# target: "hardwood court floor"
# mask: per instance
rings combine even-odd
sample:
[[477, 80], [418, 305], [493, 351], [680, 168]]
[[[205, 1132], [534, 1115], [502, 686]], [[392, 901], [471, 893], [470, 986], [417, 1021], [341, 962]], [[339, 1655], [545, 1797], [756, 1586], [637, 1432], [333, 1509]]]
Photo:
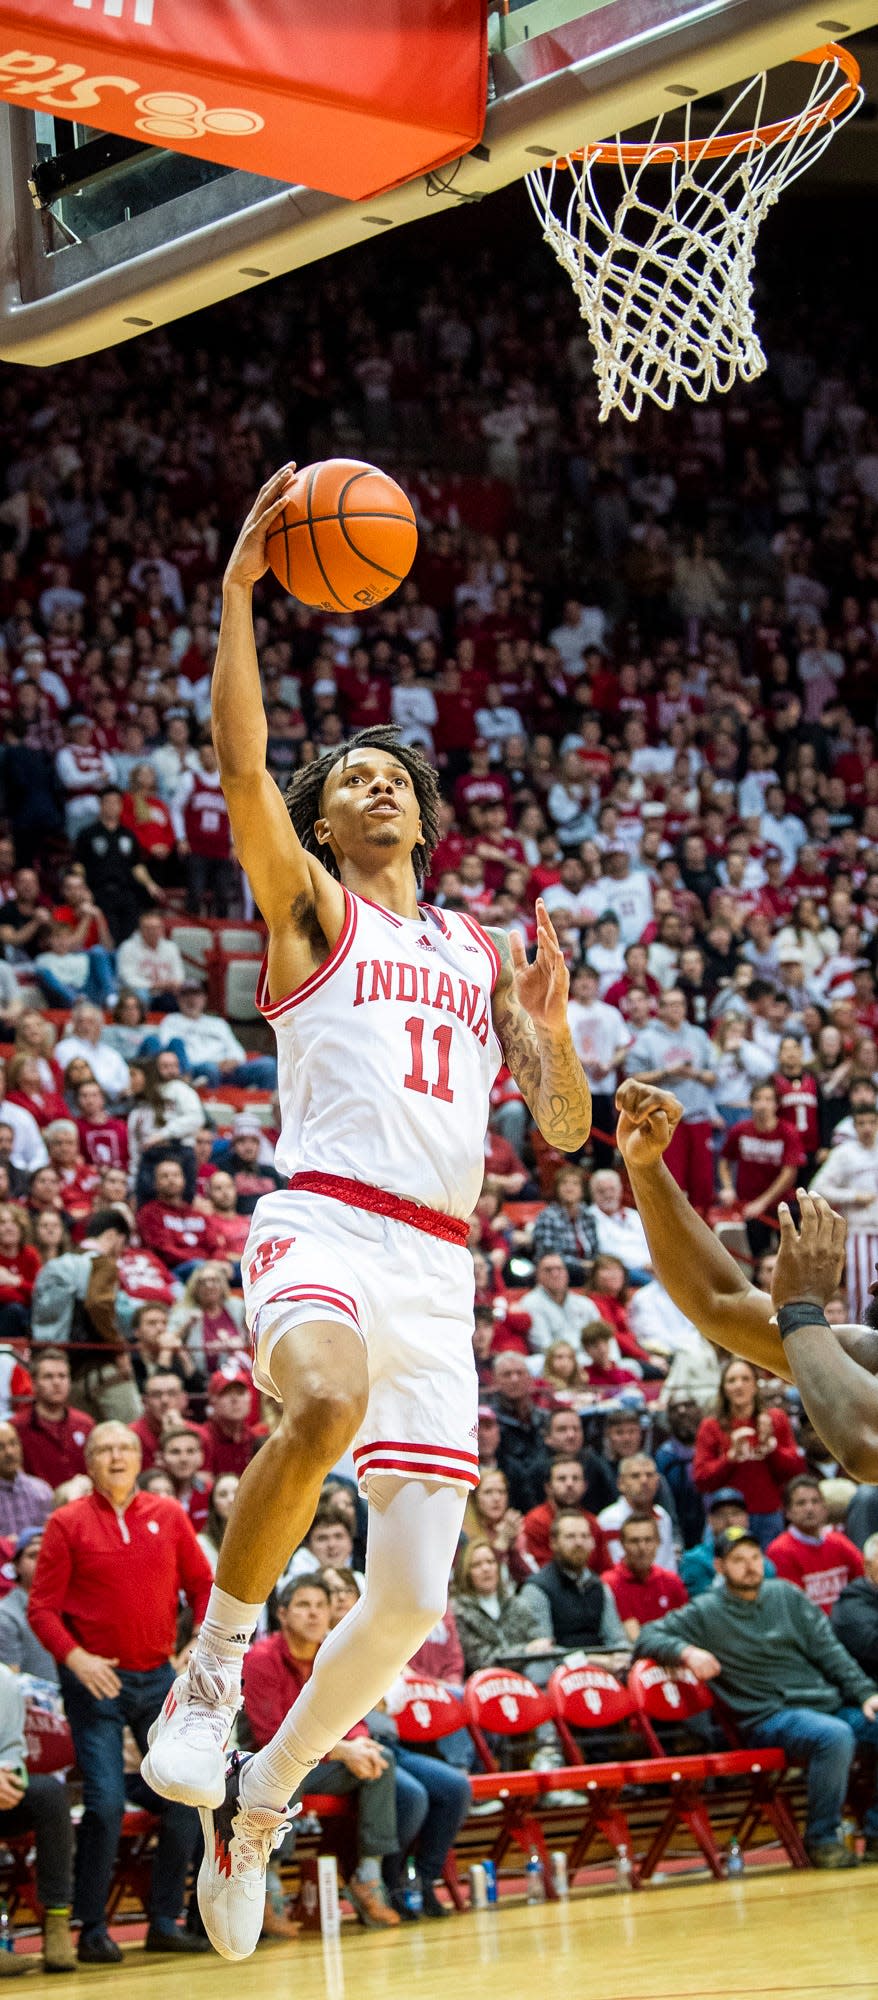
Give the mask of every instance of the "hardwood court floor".
[[183, 1961], [145, 1956], [137, 1945], [125, 1950], [125, 1966], [52, 1980], [32, 1973], [20, 1991], [36, 2000], [77, 2000], [92, 2000], [106, 1985], [111, 2000], [252, 2000], [305, 2000], [782, 2000], [878, 2000], [878, 1870], [863, 1868], [855, 1877], [783, 1872], [758, 1875], [739, 1884], [679, 1883], [636, 1893], [575, 1893], [567, 1904], [554, 1907], [509, 1904], [498, 1910], [456, 1916], [447, 1923], [405, 1927], [388, 1938], [344, 1924], [337, 1945], [310, 1936], [293, 1945], [265, 1945], [244, 1965], [229, 1965], [214, 1957]]

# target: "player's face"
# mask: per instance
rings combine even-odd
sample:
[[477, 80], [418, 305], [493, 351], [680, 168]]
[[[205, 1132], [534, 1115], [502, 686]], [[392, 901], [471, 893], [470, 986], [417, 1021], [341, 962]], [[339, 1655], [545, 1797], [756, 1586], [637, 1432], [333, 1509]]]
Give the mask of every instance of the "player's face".
[[347, 857], [354, 859], [378, 852], [410, 854], [422, 838], [420, 811], [409, 772], [390, 754], [363, 748], [354, 750], [330, 772], [323, 789], [323, 816], [315, 822], [317, 842], [330, 848], [337, 861]]

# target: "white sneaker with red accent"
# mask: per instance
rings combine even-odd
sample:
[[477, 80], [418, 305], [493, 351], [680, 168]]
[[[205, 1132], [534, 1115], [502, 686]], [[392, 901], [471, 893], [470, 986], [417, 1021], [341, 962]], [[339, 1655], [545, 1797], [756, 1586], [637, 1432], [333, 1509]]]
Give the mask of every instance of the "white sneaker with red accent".
[[228, 1763], [223, 1803], [213, 1810], [201, 1808], [199, 1813], [204, 1839], [204, 1854], [197, 1880], [198, 1907], [208, 1936], [216, 1951], [226, 1959], [237, 1961], [249, 1957], [261, 1937], [266, 1898], [266, 1875], [271, 1854], [280, 1844], [300, 1806], [290, 1807], [284, 1814], [262, 1807], [247, 1808], [240, 1794], [240, 1775], [250, 1759], [235, 1752]]
[[148, 1731], [148, 1749], [141, 1763], [141, 1773], [147, 1783], [163, 1798], [200, 1808], [221, 1805], [225, 1795], [226, 1749], [241, 1702], [240, 1687], [218, 1666], [216, 1671], [206, 1671], [192, 1659], [186, 1672], [176, 1678], [157, 1717]]

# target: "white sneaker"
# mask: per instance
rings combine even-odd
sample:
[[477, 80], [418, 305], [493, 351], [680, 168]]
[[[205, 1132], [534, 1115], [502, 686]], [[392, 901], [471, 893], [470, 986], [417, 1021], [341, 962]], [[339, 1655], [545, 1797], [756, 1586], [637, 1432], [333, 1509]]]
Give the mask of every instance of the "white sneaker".
[[[240, 1690], [222, 1670], [207, 1677], [191, 1660], [187, 1671], [176, 1678], [155, 1721], [148, 1731], [148, 1750], [141, 1763], [141, 1775], [161, 1797], [195, 1807], [221, 1805], [225, 1796], [226, 1749], [241, 1702]], [[214, 1698], [206, 1699], [205, 1685]]]
[[198, 1810], [204, 1838], [204, 1854], [197, 1880], [198, 1906], [210, 1941], [218, 1953], [228, 1960], [242, 1960], [252, 1953], [261, 1936], [266, 1898], [266, 1873], [272, 1852], [280, 1845], [299, 1807], [288, 1808], [285, 1814], [266, 1808], [248, 1808], [240, 1797], [240, 1775], [250, 1759], [235, 1752], [228, 1763], [223, 1801], [218, 1808]]

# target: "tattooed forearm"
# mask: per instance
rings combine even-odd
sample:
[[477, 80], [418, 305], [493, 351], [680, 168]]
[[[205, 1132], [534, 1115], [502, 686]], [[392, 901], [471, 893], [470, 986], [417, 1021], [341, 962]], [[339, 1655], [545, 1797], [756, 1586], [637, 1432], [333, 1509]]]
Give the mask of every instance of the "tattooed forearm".
[[511, 975], [505, 963], [494, 997], [494, 1023], [508, 1066], [543, 1137], [560, 1150], [573, 1153], [583, 1146], [590, 1133], [592, 1111], [589, 1085], [567, 1029], [559, 1035], [538, 1030], [517, 997]]

